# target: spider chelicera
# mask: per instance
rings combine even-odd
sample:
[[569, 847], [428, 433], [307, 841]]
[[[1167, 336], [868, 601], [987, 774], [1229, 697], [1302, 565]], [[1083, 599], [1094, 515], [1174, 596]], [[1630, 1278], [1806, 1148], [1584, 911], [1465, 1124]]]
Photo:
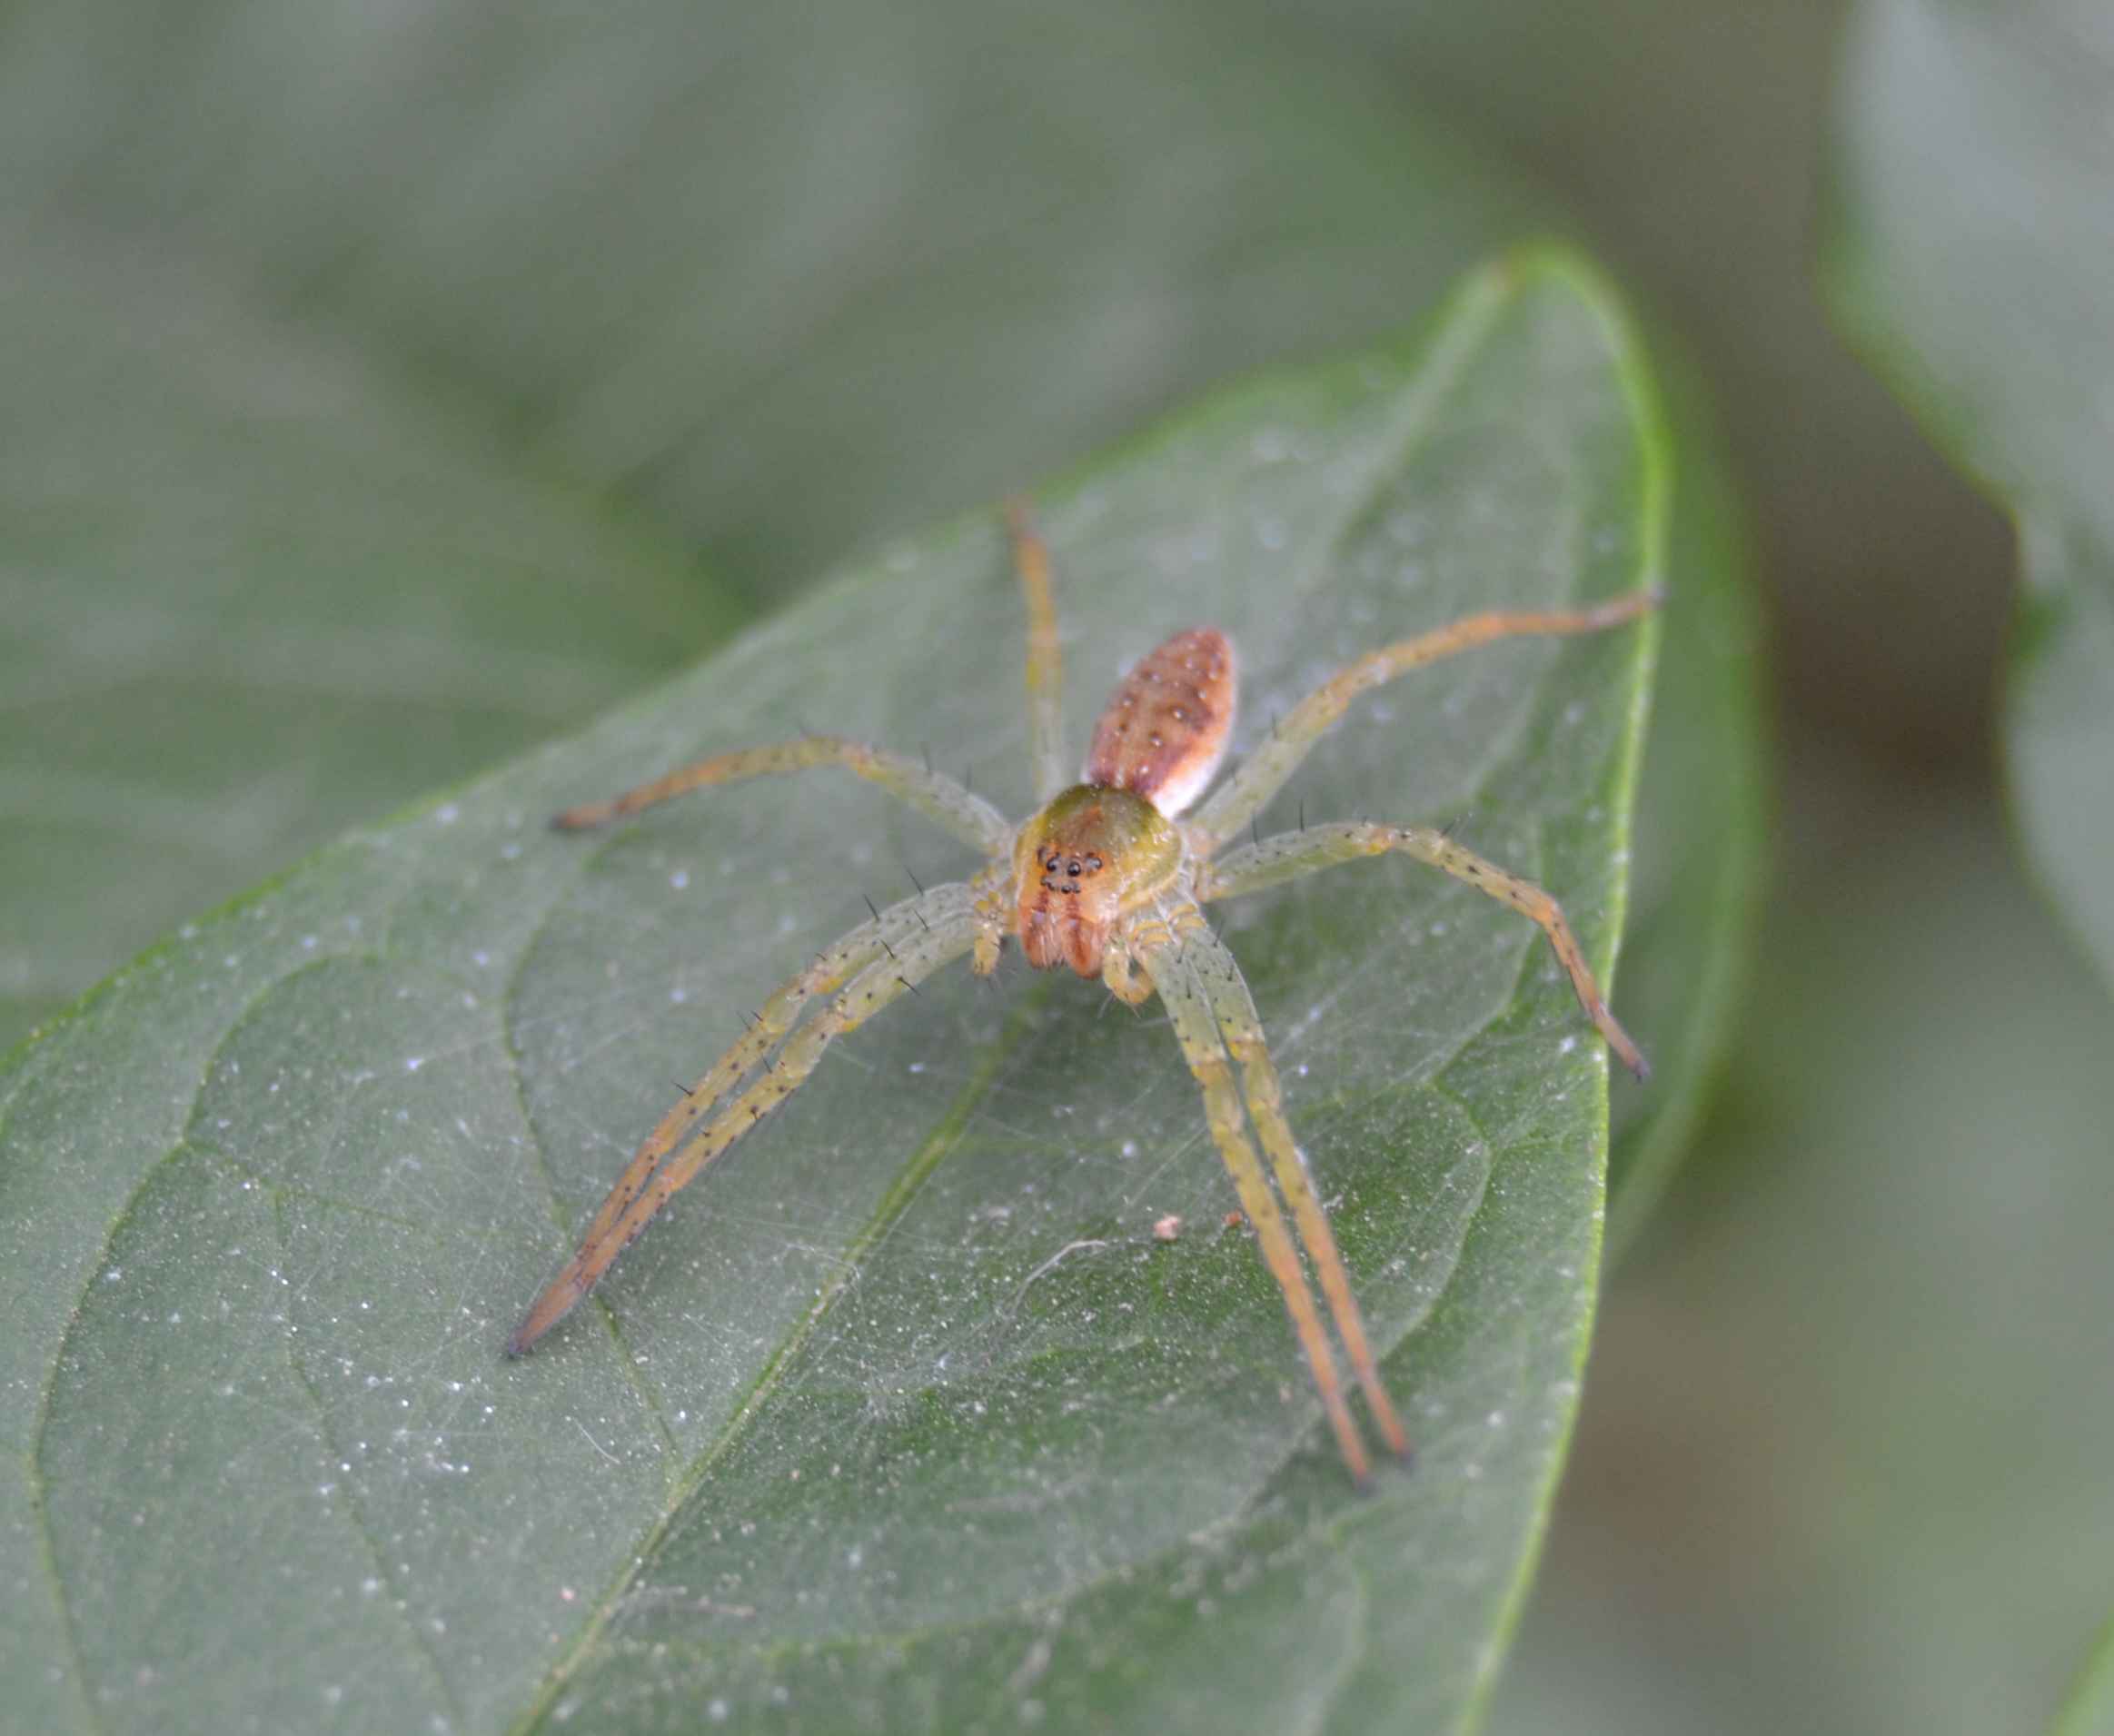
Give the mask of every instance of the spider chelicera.
[[1584, 1009], [1617, 1056], [1642, 1079], [1645, 1059], [1609, 1011], [1560, 906], [1544, 891], [1475, 856], [1441, 830], [1363, 822], [1313, 825], [1226, 850], [1358, 695], [1424, 664], [1504, 637], [1589, 633], [1638, 619], [1657, 604], [1657, 591], [1630, 592], [1580, 610], [1480, 612], [1365, 654], [1308, 695], [1200, 808], [1183, 818], [1219, 769], [1229, 739], [1236, 691], [1235, 650], [1215, 628], [1176, 633], [1131, 669], [1098, 719], [1080, 779], [1071, 779], [1063, 748], [1058, 640], [1047, 549], [1017, 504], [1007, 514], [1027, 616], [1027, 698], [1039, 808], [1017, 827], [971, 790], [915, 759], [853, 740], [819, 735], [710, 758], [614, 799], [559, 814], [560, 830], [590, 828], [699, 788], [828, 765], [844, 768], [907, 801], [988, 858], [973, 878], [921, 891], [849, 931], [769, 997], [747, 1030], [653, 1129], [600, 1205], [576, 1254], [538, 1298], [506, 1347], [518, 1355], [565, 1315], [678, 1190], [800, 1087], [830, 1044], [965, 952], [978, 975], [993, 973], [1008, 936], [1037, 969], [1067, 966], [1135, 1007], [1158, 994], [1203, 1098], [1208, 1126], [1289, 1314], [1347, 1468], [1362, 1483], [1369, 1463], [1297, 1246], [1303, 1243], [1342, 1346], [1386, 1446], [1405, 1455], [1409, 1443], [1382, 1382], [1325, 1209], [1288, 1125], [1257, 1011], [1234, 957], [1207, 924], [1201, 906], [1357, 858], [1400, 851], [1458, 877], [1537, 922], [1549, 938]]

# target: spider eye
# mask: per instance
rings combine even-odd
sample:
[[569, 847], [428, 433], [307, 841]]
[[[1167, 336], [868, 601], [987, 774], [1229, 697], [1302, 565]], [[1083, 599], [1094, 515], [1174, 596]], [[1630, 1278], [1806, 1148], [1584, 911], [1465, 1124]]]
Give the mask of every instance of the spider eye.
[[1081, 871], [1081, 862], [1077, 858], [1072, 858], [1067, 865], [1067, 872], [1072, 876], [1077, 877]]

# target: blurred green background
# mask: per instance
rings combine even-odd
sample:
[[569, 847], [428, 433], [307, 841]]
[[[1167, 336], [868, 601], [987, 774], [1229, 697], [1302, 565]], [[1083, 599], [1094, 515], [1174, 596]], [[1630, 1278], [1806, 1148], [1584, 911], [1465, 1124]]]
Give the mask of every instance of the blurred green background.
[[[1771, 637], [1778, 789], [1756, 975], [1710, 1113], [1657, 1216], [1611, 1275], [1577, 1444], [1540, 1584], [1488, 1721], [1494, 1731], [2030, 1731], [2049, 1723], [2114, 1602], [2114, 1260], [2108, 987], [2031, 888], [1999, 790], [2000, 682], [2016, 554], [2010, 525], [1949, 466], [1831, 326], [1816, 270], [1844, 122], [1903, 59], [1842, 55], [1850, 8], [1829, 3], [1499, 0], [1475, 8], [1318, 0], [1295, 15], [1239, 5], [724, 8], [67, 3], [0, 14], [0, 292], [6, 713], [0, 988], [14, 1037], [168, 927], [332, 834], [581, 719], [791, 595], [844, 553], [993, 497], [1246, 368], [1339, 352], [1416, 317], [1460, 267], [1524, 233], [1580, 236], [1698, 365], [1744, 487]], [[2106, 170], [2114, 46], [2082, 6], [2041, 8], [2079, 80], [2109, 97], [2079, 154]], [[657, 550], [658, 590], [596, 588], [597, 549]], [[2058, 228], [2019, 266], [2104, 264], [2109, 234]], [[1978, 462], [2016, 498], [2034, 475]], [[2106, 355], [2078, 362], [2108, 402]], [[2109, 210], [2089, 181], [2069, 217]]]

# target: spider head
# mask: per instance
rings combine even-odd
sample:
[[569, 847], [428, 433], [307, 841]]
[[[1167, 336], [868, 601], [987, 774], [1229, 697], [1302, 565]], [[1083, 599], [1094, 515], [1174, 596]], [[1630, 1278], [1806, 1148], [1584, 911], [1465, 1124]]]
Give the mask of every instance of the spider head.
[[1108, 936], [1117, 922], [1171, 887], [1182, 868], [1182, 841], [1176, 827], [1146, 799], [1123, 789], [1080, 784], [1062, 793], [1019, 829], [1014, 848], [1016, 928], [1028, 962], [1038, 969], [1067, 965], [1084, 977], [1099, 976]]

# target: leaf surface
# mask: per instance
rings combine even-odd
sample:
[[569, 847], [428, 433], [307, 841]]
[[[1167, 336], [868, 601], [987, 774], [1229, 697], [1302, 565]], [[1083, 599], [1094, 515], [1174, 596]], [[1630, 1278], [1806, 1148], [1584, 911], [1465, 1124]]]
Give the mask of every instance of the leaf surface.
[[[1421, 1459], [1361, 1500], [1335, 1461], [1272, 1286], [1242, 1233], [1168, 1032], [1077, 981], [952, 972], [840, 1045], [800, 1096], [681, 1199], [536, 1355], [509, 1364], [497, 1348], [643, 1130], [759, 997], [878, 898], [969, 868], [959, 849], [868, 788], [829, 777], [720, 790], [591, 838], [548, 834], [543, 817], [708, 750], [816, 727], [925, 749], [1015, 812], [1025, 803], [1019, 605], [996, 520], [978, 515], [900, 544], [598, 725], [392, 824], [365, 829], [146, 955], [0, 1075], [0, 1215], [10, 1287], [0, 1519], [15, 1570], [0, 1674], [37, 1728], [154, 1729], [242, 1722], [462, 1730], [917, 1727], [1446, 1727], [1479, 1705], [1511, 1628], [1575, 1406], [1596, 1273], [1605, 1149], [1605, 1061], [1533, 928], [1467, 888], [1394, 861], [1343, 869], [1223, 908]], [[1636, 340], [1598, 279], [1563, 255], [1542, 253], [1476, 276], [1416, 341], [1246, 388], [1081, 471], [1039, 501], [1057, 562], [1076, 746], [1120, 668], [1174, 627], [1210, 619], [1235, 635], [1247, 675], [1236, 753], [1317, 678], [1374, 641], [1499, 602], [1550, 605], [1624, 590], [1664, 573], [1670, 453]], [[1362, 702], [1263, 821], [1354, 813], [1459, 822], [1469, 843], [1556, 890], [1603, 968], [1614, 949], [1653, 631], [1487, 648]]]

